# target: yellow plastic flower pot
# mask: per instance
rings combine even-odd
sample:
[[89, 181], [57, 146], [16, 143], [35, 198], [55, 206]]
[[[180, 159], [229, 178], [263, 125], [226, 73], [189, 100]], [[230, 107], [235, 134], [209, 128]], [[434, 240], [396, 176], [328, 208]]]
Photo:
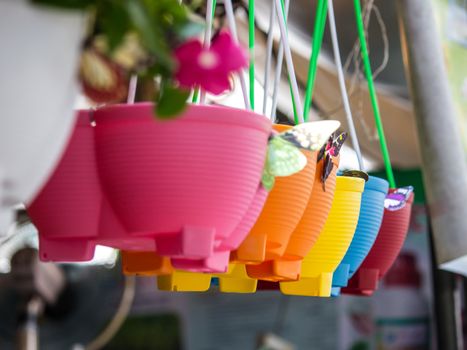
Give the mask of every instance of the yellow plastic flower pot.
[[170, 274], [158, 276], [158, 289], [166, 291], [191, 292], [200, 292], [209, 290], [212, 277], [217, 277], [219, 280], [219, 288], [221, 292], [228, 293], [252, 293], [256, 292], [257, 280], [251, 278], [247, 275], [245, 265], [243, 264], [236, 264], [230, 263], [227, 273], [211, 275], [213, 274], [188, 272], [180, 270], [173, 270]]
[[249, 277], [246, 271], [246, 266], [243, 264], [229, 264], [228, 273], [215, 275], [219, 280], [219, 288], [221, 292], [230, 293], [255, 293], [257, 288], [257, 280]]
[[158, 276], [157, 285], [159, 290], [167, 291], [188, 292], [201, 292], [208, 291], [210, 287], [212, 275], [208, 274], [189, 272], [178, 270], [174, 270], [171, 274]]
[[300, 279], [297, 281], [280, 283], [280, 288], [283, 293], [291, 295], [314, 296], [329, 297], [331, 293], [333, 272], [338, 266], [345, 254], [351, 242], [358, 222], [361, 200], [361, 196], [364, 189], [365, 181], [361, 178], [338, 176], [336, 179], [336, 186], [332, 206], [325, 225], [315, 244], [309, 252], [303, 261]]

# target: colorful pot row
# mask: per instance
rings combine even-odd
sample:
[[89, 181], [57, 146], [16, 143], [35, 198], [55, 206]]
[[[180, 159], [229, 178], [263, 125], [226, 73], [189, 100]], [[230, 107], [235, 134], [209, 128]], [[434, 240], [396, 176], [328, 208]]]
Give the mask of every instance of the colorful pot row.
[[[401, 232], [386, 243], [381, 232], [372, 252], [380, 245], [382, 250], [394, 247], [381, 268], [377, 257], [382, 253], [369, 254], [360, 271], [355, 273], [375, 241], [381, 223], [384, 200], [388, 186], [386, 181], [371, 177], [367, 183], [359, 177], [336, 176], [339, 158], [333, 158], [333, 169], [324, 186], [321, 180], [323, 161], [316, 163], [316, 152], [305, 151], [308, 162], [304, 170], [292, 176], [278, 179], [269, 196], [259, 183], [272, 124], [264, 117], [245, 111], [222, 107], [192, 106], [178, 119], [168, 122], [154, 120], [152, 104], [139, 104], [107, 107], [93, 112], [79, 111], [75, 129], [65, 153], [55, 172], [41, 192], [27, 209], [40, 234], [40, 256], [43, 260], [62, 261], [83, 261], [93, 258], [95, 244], [102, 244], [123, 250], [124, 273], [160, 274], [160, 288], [172, 290], [199, 290], [201, 284], [208, 289], [212, 274], [226, 272], [230, 260], [229, 273], [218, 276], [222, 290], [241, 292], [244, 285], [252, 293], [257, 280], [281, 282], [281, 290], [286, 294], [322, 296], [339, 293], [339, 288], [346, 287], [348, 279], [355, 274], [345, 292], [369, 294], [397, 254], [406, 232], [410, 213], [410, 204], [400, 211], [385, 213], [390, 225]], [[290, 127], [275, 124], [274, 129], [280, 132]], [[190, 287], [191, 279], [197, 287]], [[202, 275], [186, 271], [207, 273]]]

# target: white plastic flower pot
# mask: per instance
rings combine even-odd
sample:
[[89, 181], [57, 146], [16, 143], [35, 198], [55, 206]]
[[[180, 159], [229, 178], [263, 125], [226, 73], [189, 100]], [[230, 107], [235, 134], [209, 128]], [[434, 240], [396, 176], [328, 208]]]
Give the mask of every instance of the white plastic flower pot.
[[0, 117], [0, 234], [4, 232], [10, 217], [11, 206], [21, 202], [27, 202], [32, 199], [47, 179], [59, 159], [69, 137], [74, 123], [73, 106], [78, 91], [77, 72], [80, 50], [85, 28], [85, 14], [80, 11], [65, 11], [34, 5], [26, 0], [0, 0], [0, 104], [1, 108]]

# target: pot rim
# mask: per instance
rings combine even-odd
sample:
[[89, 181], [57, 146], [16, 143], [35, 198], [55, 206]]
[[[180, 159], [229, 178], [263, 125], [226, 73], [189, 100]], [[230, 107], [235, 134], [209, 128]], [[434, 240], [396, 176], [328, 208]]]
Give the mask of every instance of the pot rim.
[[388, 181], [382, 178], [377, 177], [373, 176], [369, 176], [369, 178], [365, 185], [365, 190], [371, 190], [381, 192], [385, 194], [387, 194], [389, 189], [389, 185]]
[[[272, 125], [271, 121], [266, 117], [249, 110], [235, 108], [217, 105], [204, 105], [188, 104], [187, 109], [179, 116], [172, 120], [175, 121], [200, 122], [208, 123], [230, 125], [236, 125], [250, 128], [254, 128], [269, 134], [271, 133]], [[125, 121], [133, 121], [157, 123], [165, 123], [170, 121], [159, 120], [154, 118], [154, 105], [151, 101], [132, 104], [117, 104], [105, 106], [96, 110], [94, 114], [97, 126], [104, 123], [113, 122], [120, 120]], [[137, 116], [133, 115], [135, 110], [149, 111], [151, 113], [144, 113]], [[239, 115], [233, 118], [230, 113], [225, 113], [226, 110], [231, 111], [233, 110]], [[195, 116], [192, 112], [188, 117], [187, 113], [194, 110], [198, 111]], [[217, 112], [214, 116], [212, 112]]]
[[336, 178], [336, 191], [338, 187], [339, 187], [341, 191], [351, 191], [356, 192], [363, 193], [364, 190], [365, 180], [361, 178], [337, 175]]

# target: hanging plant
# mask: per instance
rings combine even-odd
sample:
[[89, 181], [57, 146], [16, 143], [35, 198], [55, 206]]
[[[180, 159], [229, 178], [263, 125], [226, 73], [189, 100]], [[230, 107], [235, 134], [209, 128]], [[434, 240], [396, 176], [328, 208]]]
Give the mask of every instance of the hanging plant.
[[88, 11], [91, 13], [88, 37], [84, 44], [81, 61], [80, 73], [84, 94], [97, 104], [123, 101], [127, 95], [130, 76], [136, 74], [144, 81], [153, 81], [156, 87], [151, 93], [151, 98], [155, 103], [156, 115], [161, 118], [172, 117], [182, 112], [186, 105], [186, 101], [191, 91], [188, 86], [180, 84], [176, 77], [180, 67], [174, 49], [201, 32], [204, 26], [192, 13], [192, 7], [188, 7], [175, 0], [139, 0], [123, 1], [101, 0], [30, 0], [34, 3], [72, 10]]

